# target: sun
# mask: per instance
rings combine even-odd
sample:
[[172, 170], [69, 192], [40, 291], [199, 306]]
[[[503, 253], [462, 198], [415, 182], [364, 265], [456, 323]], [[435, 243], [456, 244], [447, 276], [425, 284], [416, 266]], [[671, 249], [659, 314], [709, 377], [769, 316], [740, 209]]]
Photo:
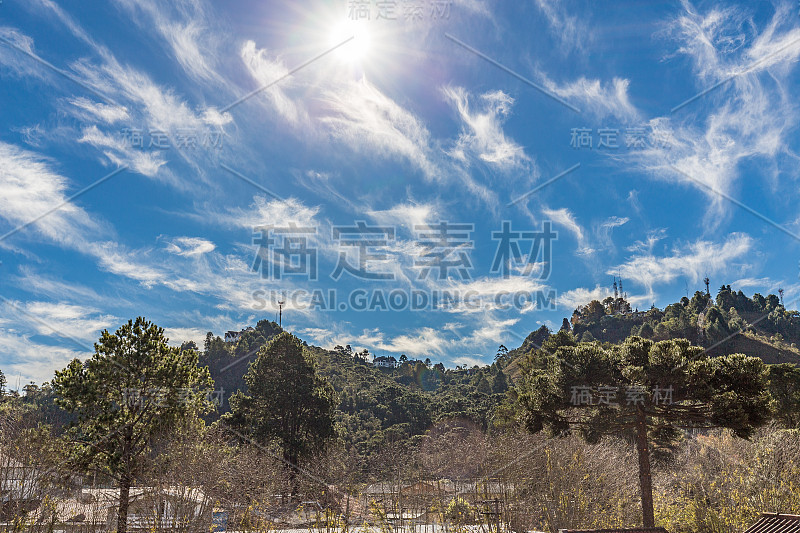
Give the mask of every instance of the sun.
[[[347, 20], [339, 23], [331, 30], [329, 37], [329, 46], [333, 47], [341, 44], [333, 53], [339, 61], [355, 66], [362, 64], [368, 60], [372, 51], [372, 40], [368, 25], [365, 21]], [[349, 39], [348, 43], [340, 44]]]

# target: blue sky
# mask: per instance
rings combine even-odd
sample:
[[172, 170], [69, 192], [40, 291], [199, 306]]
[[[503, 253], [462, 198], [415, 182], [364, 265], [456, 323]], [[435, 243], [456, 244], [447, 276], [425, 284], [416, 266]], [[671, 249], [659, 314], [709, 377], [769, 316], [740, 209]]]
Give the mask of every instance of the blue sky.
[[[541, 323], [557, 328], [576, 306], [611, 293], [612, 276], [619, 274], [631, 302], [640, 308], [664, 305], [702, 288], [704, 276], [750, 293], [784, 290], [787, 304], [798, 297], [797, 99], [800, 16], [796, 3], [580, 2], [541, 0], [497, 4], [481, 0], [369, 2], [132, 1], [97, 3], [5, 0], [0, 6], [0, 280], [0, 366], [13, 386], [48, 380], [73, 357], [85, 357], [101, 331], [142, 314], [165, 328], [172, 341], [194, 340], [276, 317], [276, 300], [285, 299], [284, 325], [309, 342], [328, 347], [347, 343], [379, 355], [403, 353], [452, 365], [490, 362], [499, 344], [513, 347]], [[444, 293], [463, 298], [456, 304], [409, 309], [402, 298], [441, 297]], [[500, 237], [504, 223], [515, 235], [509, 249]], [[540, 237], [549, 226], [557, 238]]]

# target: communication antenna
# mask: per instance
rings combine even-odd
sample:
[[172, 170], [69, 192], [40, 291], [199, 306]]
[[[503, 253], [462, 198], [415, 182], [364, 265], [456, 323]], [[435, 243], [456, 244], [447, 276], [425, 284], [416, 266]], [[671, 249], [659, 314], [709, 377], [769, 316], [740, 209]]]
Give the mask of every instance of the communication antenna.
[[278, 302], [279, 308], [279, 326], [282, 330], [282, 308], [285, 303], [285, 301], [280, 301]]

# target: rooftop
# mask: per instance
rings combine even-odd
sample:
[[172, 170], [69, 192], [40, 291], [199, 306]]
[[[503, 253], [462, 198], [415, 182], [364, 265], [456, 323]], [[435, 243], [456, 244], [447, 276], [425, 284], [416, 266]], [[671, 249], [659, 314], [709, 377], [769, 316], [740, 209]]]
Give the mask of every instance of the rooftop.
[[754, 524], [747, 529], [745, 533], [800, 533], [800, 515], [773, 513], [762, 513], [761, 518]]

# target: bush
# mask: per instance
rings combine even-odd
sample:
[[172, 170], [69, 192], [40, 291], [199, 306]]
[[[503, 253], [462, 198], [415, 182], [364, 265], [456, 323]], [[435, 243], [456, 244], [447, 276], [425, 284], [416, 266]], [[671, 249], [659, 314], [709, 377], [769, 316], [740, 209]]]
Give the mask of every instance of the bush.
[[449, 521], [455, 524], [464, 524], [472, 522], [474, 519], [474, 510], [467, 501], [460, 497], [456, 497], [451, 500], [448, 505], [445, 512], [445, 518]]

